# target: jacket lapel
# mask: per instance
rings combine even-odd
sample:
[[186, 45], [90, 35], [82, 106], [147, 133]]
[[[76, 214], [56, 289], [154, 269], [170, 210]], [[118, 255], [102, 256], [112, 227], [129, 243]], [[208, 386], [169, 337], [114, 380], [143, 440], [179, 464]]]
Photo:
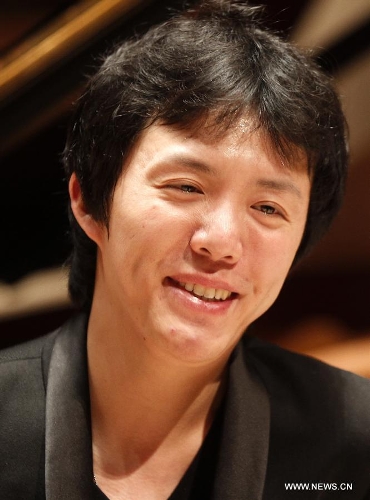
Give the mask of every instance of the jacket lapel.
[[89, 406], [86, 351], [86, 327], [84, 317], [79, 316], [68, 323], [61, 330], [56, 339], [51, 356], [48, 379], [46, 403], [46, 440], [45, 473], [46, 500], [80, 500], [84, 498], [92, 498], [94, 488], [92, 473], [90, 415]]
[[225, 415], [214, 493], [214, 500], [260, 500], [262, 497], [268, 457], [268, 453], [270, 422], [270, 411], [269, 398], [265, 388], [249, 364], [247, 351], [240, 343], [233, 355], [230, 366], [228, 387], [226, 396]]

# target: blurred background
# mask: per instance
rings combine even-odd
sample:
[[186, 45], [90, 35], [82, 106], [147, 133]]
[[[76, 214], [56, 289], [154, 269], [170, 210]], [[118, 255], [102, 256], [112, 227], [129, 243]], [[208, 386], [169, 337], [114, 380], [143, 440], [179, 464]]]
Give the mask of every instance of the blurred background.
[[[0, 347], [6, 346], [38, 336], [58, 326], [73, 313], [66, 291], [67, 270], [63, 266], [70, 249], [66, 212], [67, 196], [60, 158], [64, 143], [66, 128], [73, 104], [83, 88], [86, 75], [91, 74], [100, 54], [110, 49], [115, 42], [139, 32], [167, 17], [172, 10], [181, 7], [181, 0], [2, 0], [0, 8], [0, 185], [1, 189], [0, 302]], [[333, 364], [370, 377], [370, 47], [370, 0], [264, 0], [268, 24], [298, 45], [310, 49], [324, 70], [333, 76], [341, 96], [350, 129], [351, 167], [345, 204], [332, 229], [311, 255], [291, 273], [276, 305], [251, 327], [251, 333], [294, 350], [312, 355]]]

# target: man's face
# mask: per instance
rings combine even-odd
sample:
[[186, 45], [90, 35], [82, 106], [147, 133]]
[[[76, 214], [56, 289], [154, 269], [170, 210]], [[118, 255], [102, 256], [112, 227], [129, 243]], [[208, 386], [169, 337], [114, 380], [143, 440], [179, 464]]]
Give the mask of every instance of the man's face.
[[289, 271], [304, 230], [309, 202], [310, 182], [304, 159], [292, 168], [284, 166], [260, 132], [252, 132], [242, 137], [243, 126], [235, 127], [222, 140], [210, 141], [205, 135], [194, 135], [165, 125], [153, 125], [143, 132], [129, 158], [114, 193], [110, 215], [109, 232], [101, 226], [98, 241], [98, 262], [96, 295], [103, 304], [108, 318], [119, 326], [120, 335], [144, 350], [191, 364], [225, 361], [247, 326], [268, 309], [275, 300]]

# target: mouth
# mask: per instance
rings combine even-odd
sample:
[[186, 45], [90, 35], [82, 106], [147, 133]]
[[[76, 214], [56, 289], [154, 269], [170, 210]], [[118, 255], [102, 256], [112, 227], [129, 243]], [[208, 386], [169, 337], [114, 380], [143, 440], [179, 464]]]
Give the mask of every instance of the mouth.
[[200, 284], [195, 283], [179, 282], [170, 278], [168, 278], [173, 285], [186, 291], [197, 298], [207, 302], [221, 302], [233, 299], [238, 295], [231, 291], [225, 289], [221, 289], [209, 287], [206, 287]]

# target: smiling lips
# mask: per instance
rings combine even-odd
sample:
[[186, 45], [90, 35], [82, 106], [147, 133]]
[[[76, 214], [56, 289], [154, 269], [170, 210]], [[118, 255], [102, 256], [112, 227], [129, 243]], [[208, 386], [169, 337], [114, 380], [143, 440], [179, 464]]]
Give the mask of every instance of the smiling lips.
[[232, 292], [227, 290], [221, 289], [210, 288], [199, 284], [181, 282], [177, 284], [182, 288], [195, 295], [199, 298], [208, 300], [221, 301], [227, 300], [232, 294]]

